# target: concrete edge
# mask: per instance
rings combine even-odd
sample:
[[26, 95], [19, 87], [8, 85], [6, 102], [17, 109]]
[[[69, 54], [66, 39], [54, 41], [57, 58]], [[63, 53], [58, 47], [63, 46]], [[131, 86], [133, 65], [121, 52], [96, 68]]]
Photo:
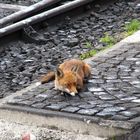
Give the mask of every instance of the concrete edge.
[[[5, 114], [7, 119], [7, 116], [9, 113], [10, 115], [8, 119], [11, 121], [15, 121], [21, 123], [23, 123], [23, 121], [26, 121], [26, 123], [31, 124], [29, 123], [34, 124], [35, 122], [35, 125], [43, 127], [56, 127], [60, 129], [74, 132], [83, 134], [87, 134], [85, 133], [99, 137], [104, 137], [108, 138], [110, 137], [126, 135], [132, 132], [133, 130], [133, 129], [128, 130], [120, 128], [117, 128], [113, 127], [112, 122], [112, 120], [109, 124], [110, 126], [105, 125], [109, 123], [105, 120], [100, 120], [98, 123], [94, 121], [98, 121], [98, 119], [94, 117], [92, 118], [93, 117], [88, 118], [88, 116], [82, 116], [80, 115], [78, 116], [74, 114], [66, 113], [61, 113], [54, 111], [38, 109], [34, 109], [27, 107], [21, 108], [18, 106], [9, 106], [7, 105], [0, 108], [0, 115], [1, 113], [0, 119], [2, 115], [3, 116], [5, 120]], [[120, 126], [125, 122], [120, 121]], [[70, 115], [69, 117], [67, 116]]]
[[[127, 131], [128, 129], [128, 131], [134, 129], [138, 129], [136, 128], [140, 125], [134, 122], [118, 121], [117, 122], [114, 120], [107, 120], [102, 118], [91, 116], [77, 114], [65, 112], [60, 112], [53, 110], [40, 109], [28, 107], [29, 106], [23, 106], [25, 107], [14, 105], [6, 105], [8, 104], [1, 106], [0, 109], [7, 109], [9, 110], [26, 112], [42, 116], [51, 117], [66, 118], [72, 120], [76, 120], [81, 121], [86, 123], [95, 124], [103, 127], [107, 127], [110, 126], [110, 128], [123, 130]], [[122, 125], [123, 124], [125, 125]]]

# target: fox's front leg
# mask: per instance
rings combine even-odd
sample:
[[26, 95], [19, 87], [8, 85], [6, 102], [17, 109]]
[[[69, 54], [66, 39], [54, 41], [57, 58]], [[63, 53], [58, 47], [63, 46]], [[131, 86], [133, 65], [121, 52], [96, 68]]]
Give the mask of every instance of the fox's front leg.
[[90, 65], [86, 64], [85, 63], [84, 70], [84, 77], [86, 80], [90, 78], [91, 74], [91, 69]]
[[79, 77], [77, 81], [77, 90], [81, 90], [83, 87], [83, 79]]

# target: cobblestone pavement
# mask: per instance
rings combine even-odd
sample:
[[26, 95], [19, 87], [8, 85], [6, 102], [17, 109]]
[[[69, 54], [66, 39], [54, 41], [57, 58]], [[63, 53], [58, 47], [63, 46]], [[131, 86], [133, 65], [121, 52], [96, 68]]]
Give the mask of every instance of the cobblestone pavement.
[[67, 117], [76, 116], [77, 114], [77, 118], [81, 118], [81, 116], [85, 117], [101, 125], [106, 126], [111, 125], [115, 127], [127, 129], [132, 129], [135, 124], [139, 125], [140, 119], [140, 44], [131, 44], [127, 45], [124, 45], [112, 51], [109, 51], [106, 53], [97, 57], [88, 60], [92, 68], [92, 75], [90, 80], [85, 85], [84, 90], [74, 97], [67, 95], [60, 95], [60, 92], [54, 90], [54, 85], [52, 82], [37, 87], [27, 92], [22, 94], [21, 96], [17, 96], [8, 102], [10, 106], [14, 107], [14, 105], [18, 105], [21, 110], [25, 108], [30, 108], [30, 112], [36, 112], [39, 110], [44, 113], [51, 110], [50, 115], [59, 115]]

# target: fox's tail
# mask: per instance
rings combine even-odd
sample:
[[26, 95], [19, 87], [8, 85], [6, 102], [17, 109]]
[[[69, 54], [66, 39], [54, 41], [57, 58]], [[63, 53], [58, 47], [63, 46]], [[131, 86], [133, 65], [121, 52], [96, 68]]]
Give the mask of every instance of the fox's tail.
[[42, 84], [43, 84], [55, 79], [55, 72], [52, 71], [48, 73], [42, 77], [40, 81], [41, 83]]

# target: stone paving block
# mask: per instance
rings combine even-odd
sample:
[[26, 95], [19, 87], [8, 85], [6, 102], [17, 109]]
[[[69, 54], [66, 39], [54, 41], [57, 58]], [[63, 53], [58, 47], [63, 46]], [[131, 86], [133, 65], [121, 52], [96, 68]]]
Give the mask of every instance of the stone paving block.
[[92, 87], [88, 87], [88, 90], [91, 92], [98, 92], [103, 91], [105, 90], [99, 87], [90, 86]]
[[67, 106], [69, 104], [65, 103], [61, 103], [57, 104], [52, 104], [45, 107], [47, 109], [59, 110]]
[[122, 102], [124, 103], [120, 104], [122, 107], [129, 108], [135, 108], [139, 106], [139, 103], [133, 103], [133, 104], [130, 102], [125, 103], [127, 102]]
[[87, 115], [93, 115], [99, 111], [100, 110], [94, 109], [81, 109], [76, 113]]
[[127, 120], [130, 118], [122, 115], [113, 115], [115, 116], [111, 117], [111, 119], [116, 120], [121, 120], [119, 121]]
[[133, 96], [129, 96], [121, 98], [122, 101], [129, 101], [137, 99], [137, 97]]
[[130, 121], [134, 122], [138, 122], [139, 124], [140, 120], [140, 116], [138, 117], [136, 117], [130, 120]]
[[[136, 106], [138, 107], [133, 107], [129, 110], [133, 110], [139, 113], [140, 113], [140, 106]], [[140, 104], [139, 103], [139, 105], [140, 105]]]
[[137, 115], [138, 113], [135, 111], [122, 111], [118, 113], [122, 115], [130, 118]]
[[41, 103], [36, 103], [31, 105], [31, 106], [35, 108], [42, 109], [47, 105], [49, 104]]
[[140, 99], [136, 99], [132, 100], [132, 102], [136, 103], [140, 103]]
[[96, 106], [94, 104], [90, 105], [92, 104], [87, 104], [83, 105], [80, 105], [78, 106], [79, 108], [88, 109], [94, 108]]
[[112, 107], [113, 105], [108, 103], [104, 103], [102, 104], [98, 104], [97, 107], [105, 108], [108, 107]]
[[114, 100], [116, 98], [114, 96], [107, 94], [103, 94], [105, 95], [100, 95], [99, 97], [100, 99], [108, 101], [109, 100]]
[[30, 101], [41, 102], [42, 102], [47, 98], [41, 97], [34, 97], [36, 98], [31, 98]]
[[62, 111], [69, 112], [73, 113], [79, 110], [79, 108], [77, 107], [73, 107], [69, 106], [64, 108], [63, 107]]
[[110, 79], [110, 82], [112, 82], [112, 80], [116, 80], [117, 79], [118, 81], [117, 76], [118, 75], [114, 74], [110, 75], [112, 74], [108, 75], [108, 74], [105, 76], [104, 77], [107, 81], [108, 83]]
[[119, 60], [113, 59], [109, 59], [105, 62], [112, 64], [118, 65], [120, 62]]
[[93, 97], [93, 93], [89, 92], [82, 92], [78, 95], [81, 97], [86, 97], [84, 98], [89, 97]]
[[140, 47], [129, 45], [124, 45], [114, 51], [108, 52], [100, 56], [87, 60], [91, 65], [92, 69], [91, 70], [91, 77], [88, 82], [84, 85], [84, 89], [81, 91], [74, 97], [67, 94], [61, 95], [60, 91], [54, 90], [54, 84], [53, 82], [42, 85], [27, 92], [8, 101], [11, 106], [16, 105], [20, 106], [22, 108], [27, 107], [32, 109], [45, 111], [47, 110], [57, 112], [63, 116], [63, 113], [67, 114], [70, 114], [79, 117], [79, 116], [90, 118], [89, 121], [92, 117], [97, 119], [101, 121], [97, 122], [102, 126], [108, 126], [126, 129], [130, 129], [135, 128], [136, 124], [140, 122], [140, 84], [140, 69], [139, 65], [140, 59]]
[[23, 100], [25, 101], [21, 101], [17, 104], [24, 106], [29, 106], [35, 103], [35, 101]]
[[99, 95], [97, 96], [108, 94], [107, 92], [94, 92], [94, 95]]
[[126, 109], [123, 107], [115, 106], [113, 107], [108, 107], [103, 110], [105, 112], [118, 112]]
[[100, 79], [91, 79], [87, 81], [94, 84], [96, 84], [104, 83], [104, 80]]
[[115, 115], [117, 113], [112, 111], [113, 112], [110, 112], [102, 111], [98, 113], [95, 115], [101, 117], [105, 118], [109, 118]]

